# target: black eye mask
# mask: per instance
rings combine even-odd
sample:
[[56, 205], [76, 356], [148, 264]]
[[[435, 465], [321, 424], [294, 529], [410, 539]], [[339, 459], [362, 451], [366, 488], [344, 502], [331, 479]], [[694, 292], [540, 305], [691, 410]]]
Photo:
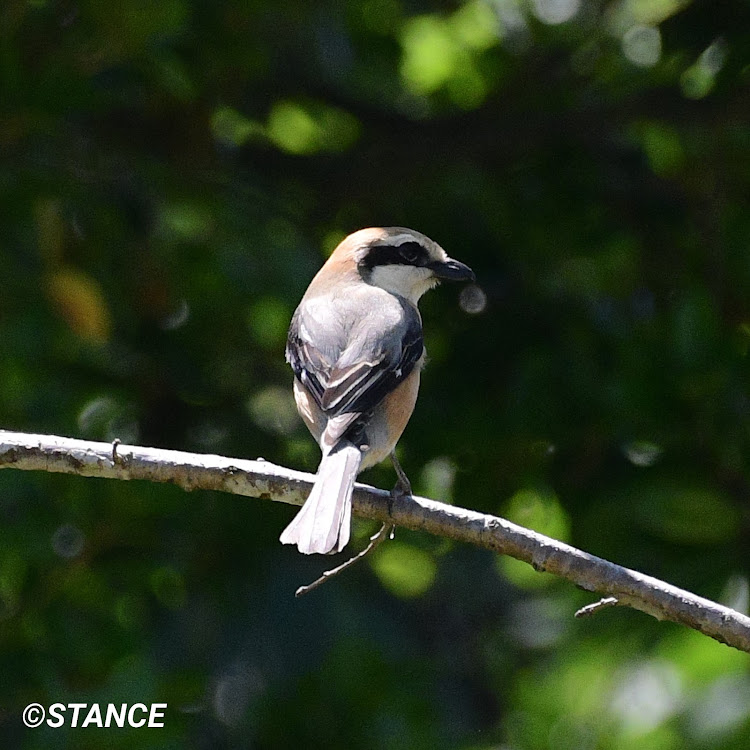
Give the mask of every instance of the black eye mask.
[[420, 267], [425, 267], [430, 260], [427, 250], [417, 242], [405, 242], [398, 246], [384, 245], [373, 247], [360, 262], [360, 267], [371, 272], [375, 266], [388, 265], [408, 265]]

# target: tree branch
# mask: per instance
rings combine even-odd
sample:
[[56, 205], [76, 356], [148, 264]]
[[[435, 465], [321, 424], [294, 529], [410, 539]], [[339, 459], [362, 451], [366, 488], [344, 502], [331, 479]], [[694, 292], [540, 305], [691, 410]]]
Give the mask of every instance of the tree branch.
[[[620, 566], [499, 518], [417, 497], [397, 498], [393, 504], [392, 517], [388, 515], [390, 493], [357, 483], [353, 499], [355, 513], [359, 516], [473, 544], [530, 563], [536, 570], [548, 572], [570, 581], [583, 589], [616, 598], [618, 604], [632, 607], [662, 620], [668, 620], [688, 626], [733, 647], [750, 653], [750, 617], [646, 575]], [[0, 469], [37, 470], [124, 480], [136, 479], [177, 484], [186, 490], [207, 489], [298, 505], [303, 503], [314, 480], [313, 475], [284, 468], [263, 460], [256, 461], [124, 445], [117, 442], [110, 444], [57, 437], [0, 431]]]

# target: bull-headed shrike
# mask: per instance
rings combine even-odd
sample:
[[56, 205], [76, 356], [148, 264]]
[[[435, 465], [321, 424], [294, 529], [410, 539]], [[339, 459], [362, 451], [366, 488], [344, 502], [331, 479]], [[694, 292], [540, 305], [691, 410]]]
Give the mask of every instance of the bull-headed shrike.
[[410, 486], [393, 452], [415, 406], [425, 354], [421, 317], [417, 307], [420, 296], [443, 280], [467, 281], [475, 279], [471, 268], [450, 258], [440, 246], [421, 233], [401, 227], [363, 229], [345, 237], [313, 279], [292, 318], [285, 355], [294, 372], [294, 396], [299, 414], [323, 451], [316, 480], [305, 504], [279, 538], [283, 544], [296, 544], [300, 552], [323, 554], [342, 550], [349, 540], [353, 486], [358, 473], [391, 455], [400, 481], [394, 490], [410, 495]]

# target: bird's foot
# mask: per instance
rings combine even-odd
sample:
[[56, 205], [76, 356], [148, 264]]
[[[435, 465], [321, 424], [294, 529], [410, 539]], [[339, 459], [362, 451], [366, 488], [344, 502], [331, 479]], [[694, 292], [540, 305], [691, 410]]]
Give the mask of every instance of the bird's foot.
[[389, 516], [392, 516], [394, 503], [399, 500], [412, 496], [412, 489], [411, 484], [408, 478], [396, 457], [395, 452], [391, 452], [391, 457], [398, 479], [396, 484], [390, 492], [388, 503], [388, 508]]

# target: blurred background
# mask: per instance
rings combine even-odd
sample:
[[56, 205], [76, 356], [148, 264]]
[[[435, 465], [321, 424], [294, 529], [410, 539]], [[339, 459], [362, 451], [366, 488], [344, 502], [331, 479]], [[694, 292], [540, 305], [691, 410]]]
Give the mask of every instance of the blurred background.
[[[237, 0], [5, 0], [0, 13], [0, 427], [268, 460], [314, 472], [319, 452], [295, 413], [283, 351], [288, 321], [309, 280], [342, 236], [365, 225], [404, 225], [423, 231], [477, 271], [478, 287], [440, 287], [421, 303], [429, 357], [418, 407], [400, 445], [400, 457], [417, 493], [507, 518], [744, 611], [748, 610], [750, 422], [750, 8], [740, 0], [470, 0], [466, 2]], [[0, 737], [7, 748], [342, 748], [508, 750], [747, 749], [750, 734], [750, 658], [698, 634], [623, 608], [575, 621], [573, 611], [596, 598], [511, 559], [404, 530], [366, 561], [299, 601], [292, 594], [332, 563], [303, 557], [276, 541], [295, 509], [217, 493], [7, 470], [0, 472]], [[31, 702], [168, 702], [165, 728], [157, 730], [23, 729], [19, 711]], [[396, 479], [386, 464], [362, 478], [387, 489]], [[373, 527], [358, 521], [351, 550], [362, 548]]]

